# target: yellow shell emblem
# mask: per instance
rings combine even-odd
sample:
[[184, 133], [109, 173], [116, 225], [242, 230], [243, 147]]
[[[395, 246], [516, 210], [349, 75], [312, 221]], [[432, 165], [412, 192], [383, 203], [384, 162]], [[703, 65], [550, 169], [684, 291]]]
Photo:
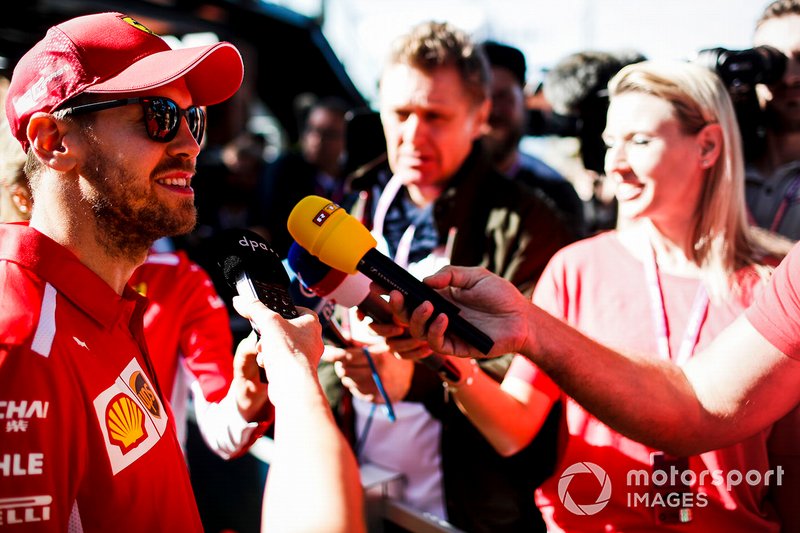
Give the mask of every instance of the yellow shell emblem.
[[120, 447], [123, 454], [134, 448], [147, 437], [144, 422], [144, 413], [134, 400], [124, 394], [120, 393], [111, 400], [106, 411], [106, 424], [110, 441]]

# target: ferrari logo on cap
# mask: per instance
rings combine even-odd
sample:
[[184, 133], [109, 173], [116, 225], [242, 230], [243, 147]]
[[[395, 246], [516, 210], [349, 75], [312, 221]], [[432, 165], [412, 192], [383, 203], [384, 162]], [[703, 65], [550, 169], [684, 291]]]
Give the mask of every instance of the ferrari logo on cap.
[[145, 26], [129, 16], [124, 16], [122, 20], [135, 28], [150, 34], [157, 35]]

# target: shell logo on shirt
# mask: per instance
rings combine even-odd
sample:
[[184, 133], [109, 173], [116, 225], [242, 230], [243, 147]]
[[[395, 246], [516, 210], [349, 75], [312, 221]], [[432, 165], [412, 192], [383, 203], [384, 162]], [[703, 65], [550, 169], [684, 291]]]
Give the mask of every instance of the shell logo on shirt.
[[124, 394], [118, 394], [108, 406], [106, 416], [106, 424], [110, 441], [118, 445], [124, 454], [136, 446], [148, 436], [144, 426], [144, 414], [141, 408], [128, 396]]
[[105, 441], [105, 446], [112, 471], [114, 475], [128, 467], [154, 447], [167, 430], [169, 418], [158, 397], [153, 393], [154, 389], [147, 375], [134, 357], [110, 386], [98, 395], [93, 402], [100, 429]]

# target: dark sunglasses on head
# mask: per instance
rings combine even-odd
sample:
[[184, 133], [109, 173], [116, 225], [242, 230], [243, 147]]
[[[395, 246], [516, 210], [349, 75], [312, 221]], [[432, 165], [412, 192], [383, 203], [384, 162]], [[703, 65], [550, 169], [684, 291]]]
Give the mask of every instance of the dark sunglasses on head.
[[179, 129], [181, 116], [185, 116], [190, 131], [199, 145], [202, 140], [205, 127], [205, 112], [201, 107], [191, 106], [186, 109], [181, 108], [171, 99], [164, 97], [136, 97], [91, 103], [66, 108], [59, 110], [65, 115], [79, 115], [138, 103], [142, 106], [144, 113], [144, 121], [148, 137], [157, 142], [168, 142], [175, 138]]

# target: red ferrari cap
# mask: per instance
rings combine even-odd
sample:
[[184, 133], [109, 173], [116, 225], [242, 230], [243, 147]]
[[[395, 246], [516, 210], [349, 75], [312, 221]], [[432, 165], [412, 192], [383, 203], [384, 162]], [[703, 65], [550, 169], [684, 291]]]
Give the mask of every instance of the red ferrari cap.
[[114, 11], [77, 17], [50, 28], [45, 37], [23, 56], [15, 67], [7, 94], [6, 111], [12, 133], [27, 151], [27, 125], [32, 114], [39, 111], [52, 112], [68, 100], [82, 93], [115, 94], [148, 91], [184, 77], [195, 105], [212, 105], [230, 98], [240, 87], [243, 77], [243, 63], [238, 50], [226, 41], [207, 46], [173, 49], [159, 36], [129, 16]]

